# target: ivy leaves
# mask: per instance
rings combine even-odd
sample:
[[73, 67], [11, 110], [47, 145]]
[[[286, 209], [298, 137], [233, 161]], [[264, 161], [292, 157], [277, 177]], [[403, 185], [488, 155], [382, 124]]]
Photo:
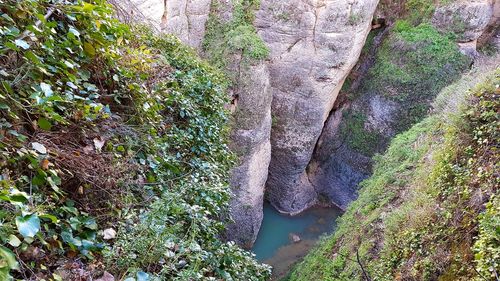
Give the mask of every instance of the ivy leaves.
[[19, 265], [13, 252], [7, 248], [3, 246], [0, 246], [0, 280], [13, 280], [12, 276], [10, 276], [10, 270], [15, 270], [19, 269]]
[[19, 232], [23, 237], [28, 238], [32, 238], [39, 232], [40, 228], [40, 220], [36, 214], [30, 214], [32, 215], [20, 216], [16, 217], [16, 224]]

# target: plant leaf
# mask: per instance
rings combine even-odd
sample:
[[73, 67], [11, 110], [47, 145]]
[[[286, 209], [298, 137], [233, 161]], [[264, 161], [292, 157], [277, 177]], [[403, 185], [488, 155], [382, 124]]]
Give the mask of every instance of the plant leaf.
[[48, 131], [50, 131], [52, 127], [52, 124], [47, 119], [43, 118], [39, 118], [38, 122], [38, 126], [42, 129]]
[[35, 214], [31, 214], [33, 215], [23, 216], [25, 217], [20, 216], [16, 217], [16, 223], [19, 233], [24, 237], [28, 237], [32, 238], [33, 237], [39, 232], [40, 228], [40, 221], [37, 215]]
[[25, 41], [21, 39], [16, 39], [14, 42], [16, 45], [17, 46], [22, 48], [25, 49], [25, 50], [30, 48], [30, 45]]
[[3, 246], [0, 246], [0, 260], [2, 260], [6, 261], [7, 265], [8, 268], [13, 269], [19, 269], [19, 265], [17, 261], [13, 252], [7, 248]]
[[9, 240], [8, 243], [13, 247], [18, 247], [21, 243], [21, 242], [18, 237], [12, 234], [9, 236]]
[[148, 281], [149, 279], [149, 274], [146, 273], [142, 271], [138, 271], [136, 277], [137, 275], [137, 281]]
[[40, 85], [40, 87], [42, 91], [45, 95], [47, 97], [48, 97], [52, 96], [53, 92], [51, 88], [51, 85], [47, 84], [43, 82], [41, 82]]
[[33, 142], [32, 144], [32, 148], [38, 152], [42, 154], [46, 154], [47, 152], [47, 150], [44, 145], [37, 142]]
[[83, 45], [84, 50], [88, 55], [93, 56], [96, 54], [95, 49], [93, 45], [87, 42], [86, 41]]

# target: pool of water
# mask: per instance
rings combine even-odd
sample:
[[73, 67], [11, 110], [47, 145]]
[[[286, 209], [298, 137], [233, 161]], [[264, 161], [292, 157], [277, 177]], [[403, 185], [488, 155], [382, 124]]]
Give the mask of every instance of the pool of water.
[[[314, 246], [321, 235], [332, 233], [335, 228], [335, 220], [341, 214], [340, 210], [333, 208], [313, 208], [306, 211], [299, 215], [293, 217], [281, 214], [274, 209], [270, 204], [264, 204], [264, 217], [261, 228], [256, 241], [252, 250], [260, 261], [269, 264], [273, 267], [273, 275], [275, 279], [282, 277], [287, 274], [292, 265], [304, 257]], [[298, 235], [300, 242], [293, 242], [291, 238], [292, 234]]]

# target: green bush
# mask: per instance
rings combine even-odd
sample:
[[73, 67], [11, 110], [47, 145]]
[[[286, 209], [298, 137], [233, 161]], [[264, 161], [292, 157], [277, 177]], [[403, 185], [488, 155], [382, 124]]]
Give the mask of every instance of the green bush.
[[[127, 26], [114, 19], [112, 8], [104, 1], [44, 2], [46, 1], [0, 1], [0, 74], [2, 78], [0, 88], [0, 210], [0, 279], [33, 277], [41, 273], [48, 278], [61, 278], [53, 272], [66, 259], [77, 258], [85, 264], [105, 262], [108, 269], [117, 276], [148, 276], [152, 278], [186, 279], [264, 280], [271, 274], [268, 266], [258, 264], [252, 255], [231, 244], [219, 240], [227, 213], [230, 193], [227, 180], [234, 158], [227, 146], [228, 124], [226, 81], [224, 76], [173, 37], [155, 35], [145, 26]], [[23, 253], [41, 248], [45, 256], [25, 261]], [[103, 243], [104, 228], [118, 229], [116, 239]], [[181, 259], [187, 263], [179, 265]]]
[[368, 156], [373, 156], [379, 148], [379, 142], [384, 137], [377, 132], [370, 132], [365, 129], [366, 116], [364, 114], [353, 111], [347, 113], [343, 115], [344, 121], [341, 127], [340, 133], [342, 137], [346, 139], [347, 144], [350, 148], [360, 152]]
[[500, 266], [499, 262], [500, 258], [500, 201], [497, 197], [493, 197], [486, 205], [486, 211], [479, 216], [479, 235], [477, 240], [474, 245], [475, 258], [477, 271], [484, 277], [494, 280], [500, 270]]
[[203, 49], [207, 57], [211, 63], [227, 73], [232, 83], [236, 82], [234, 71], [228, 69], [233, 61], [237, 61], [244, 67], [253, 62], [262, 60], [267, 58], [269, 51], [263, 40], [259, 37], [253, 24], [254, 18], [254, 12], [260, 5], [259, 0], [238, 0], [232, 2], [232, 18], [226, 22], [219, 18], [224, 9], [227, 9], [222, 2], [217, 1], [213, 1], [210, 17], [207, 23], [206, 33], [203, 42]]

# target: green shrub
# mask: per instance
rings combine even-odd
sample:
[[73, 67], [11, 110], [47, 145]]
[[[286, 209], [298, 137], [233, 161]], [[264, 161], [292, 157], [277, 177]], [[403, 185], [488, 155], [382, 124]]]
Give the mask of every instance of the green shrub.
[[498, 261], [500, 260], [500, 201], [497, 197], [493, 197], [486, 205], [486, 211], [479, 216], [479, 235], [477, 240], [474, 245], [475, 258], [477, 271], [484, 277], [494, 280], [500, 270], [500, 265]]
[[370, 71], [366, 87], [371, 87], [387, 98], [399, 104], [401, 109], [396, 118], [396, 132], [402, 132], [423, 118], [429, 109], [430, 103], [437, 95], [441, 89], [460, 77], [461, 73], [468, 67], [470, 60], [460, 53], [452, 37], [442, 36], [430, 24], [422, 24], [413, 28], [408, 22], [398, 21], [395, 25], [393, 34], [383, 43], [377, 56], [375, 65]]
[[203, 43], [203, 49], [210, 62], [226, 73], [233, 83], [236, 82], [234, 71], [228, 69], [233, 61], [237, 61], [244, 67], [253, 62], [266, 59], [269, 53], [268, 48], [258, 34], [253, 24], [254, 18], [254, 12], [260, 5], [259, 0], [238, 0], [232, 2], [232, 18], [226, 22], [219, 18], [224, 9], [227, 9], [222, 2], [216, 1], [212, 1], [212, 10], [207, 25], [206, 32]]
[[[264, 280], [271, 274], [269, 268], [256, 262], [253, 256], [232, 244], [220, 241], [229, 204], [228, 172], [235, 159], [227, 147], [228, 124], [226, 81], [222, 74], [173, 37], [155, 35], [146, 27], [125, 25], [114, 19], [112, 7], [102, 0], [88, 2], [5, 1], [0, 3], [0, 76], [0, 206], [0, 279], [29, 278], [42, 274], [48, 278], [61, 278], [53, 272], [62, 262], [72, 258], [81, 260], [84, 264], [105, 262], [115, 276], [145, 276], [183, 280], [190, 279], [225, 279]], [[118, 229], [116, 239], [103, 243], [104, 228]], [[34, 249], [43, 250], [44, 256], [25, 261], [23, 253]], [[173, 256], [165, 256], [167, 249], [172, 250]], [[177, 247], [169, 248], [173, 240]], [[178, 265], [181, 258], [187, 263]], [[102, 260], [103, 247], [106, 258]]]
[[365, 129], [366, 115], [365, 117], [362, 113], [354, 112], [355, 111], [344, 114], [343, 118], [343, 125], [340, 132], [341, 136], [347, 140], [347, 144], [350, 148], [372, 157], [378, 148], [379, 142], [384, 137], [377, 132], [372, 132]]

